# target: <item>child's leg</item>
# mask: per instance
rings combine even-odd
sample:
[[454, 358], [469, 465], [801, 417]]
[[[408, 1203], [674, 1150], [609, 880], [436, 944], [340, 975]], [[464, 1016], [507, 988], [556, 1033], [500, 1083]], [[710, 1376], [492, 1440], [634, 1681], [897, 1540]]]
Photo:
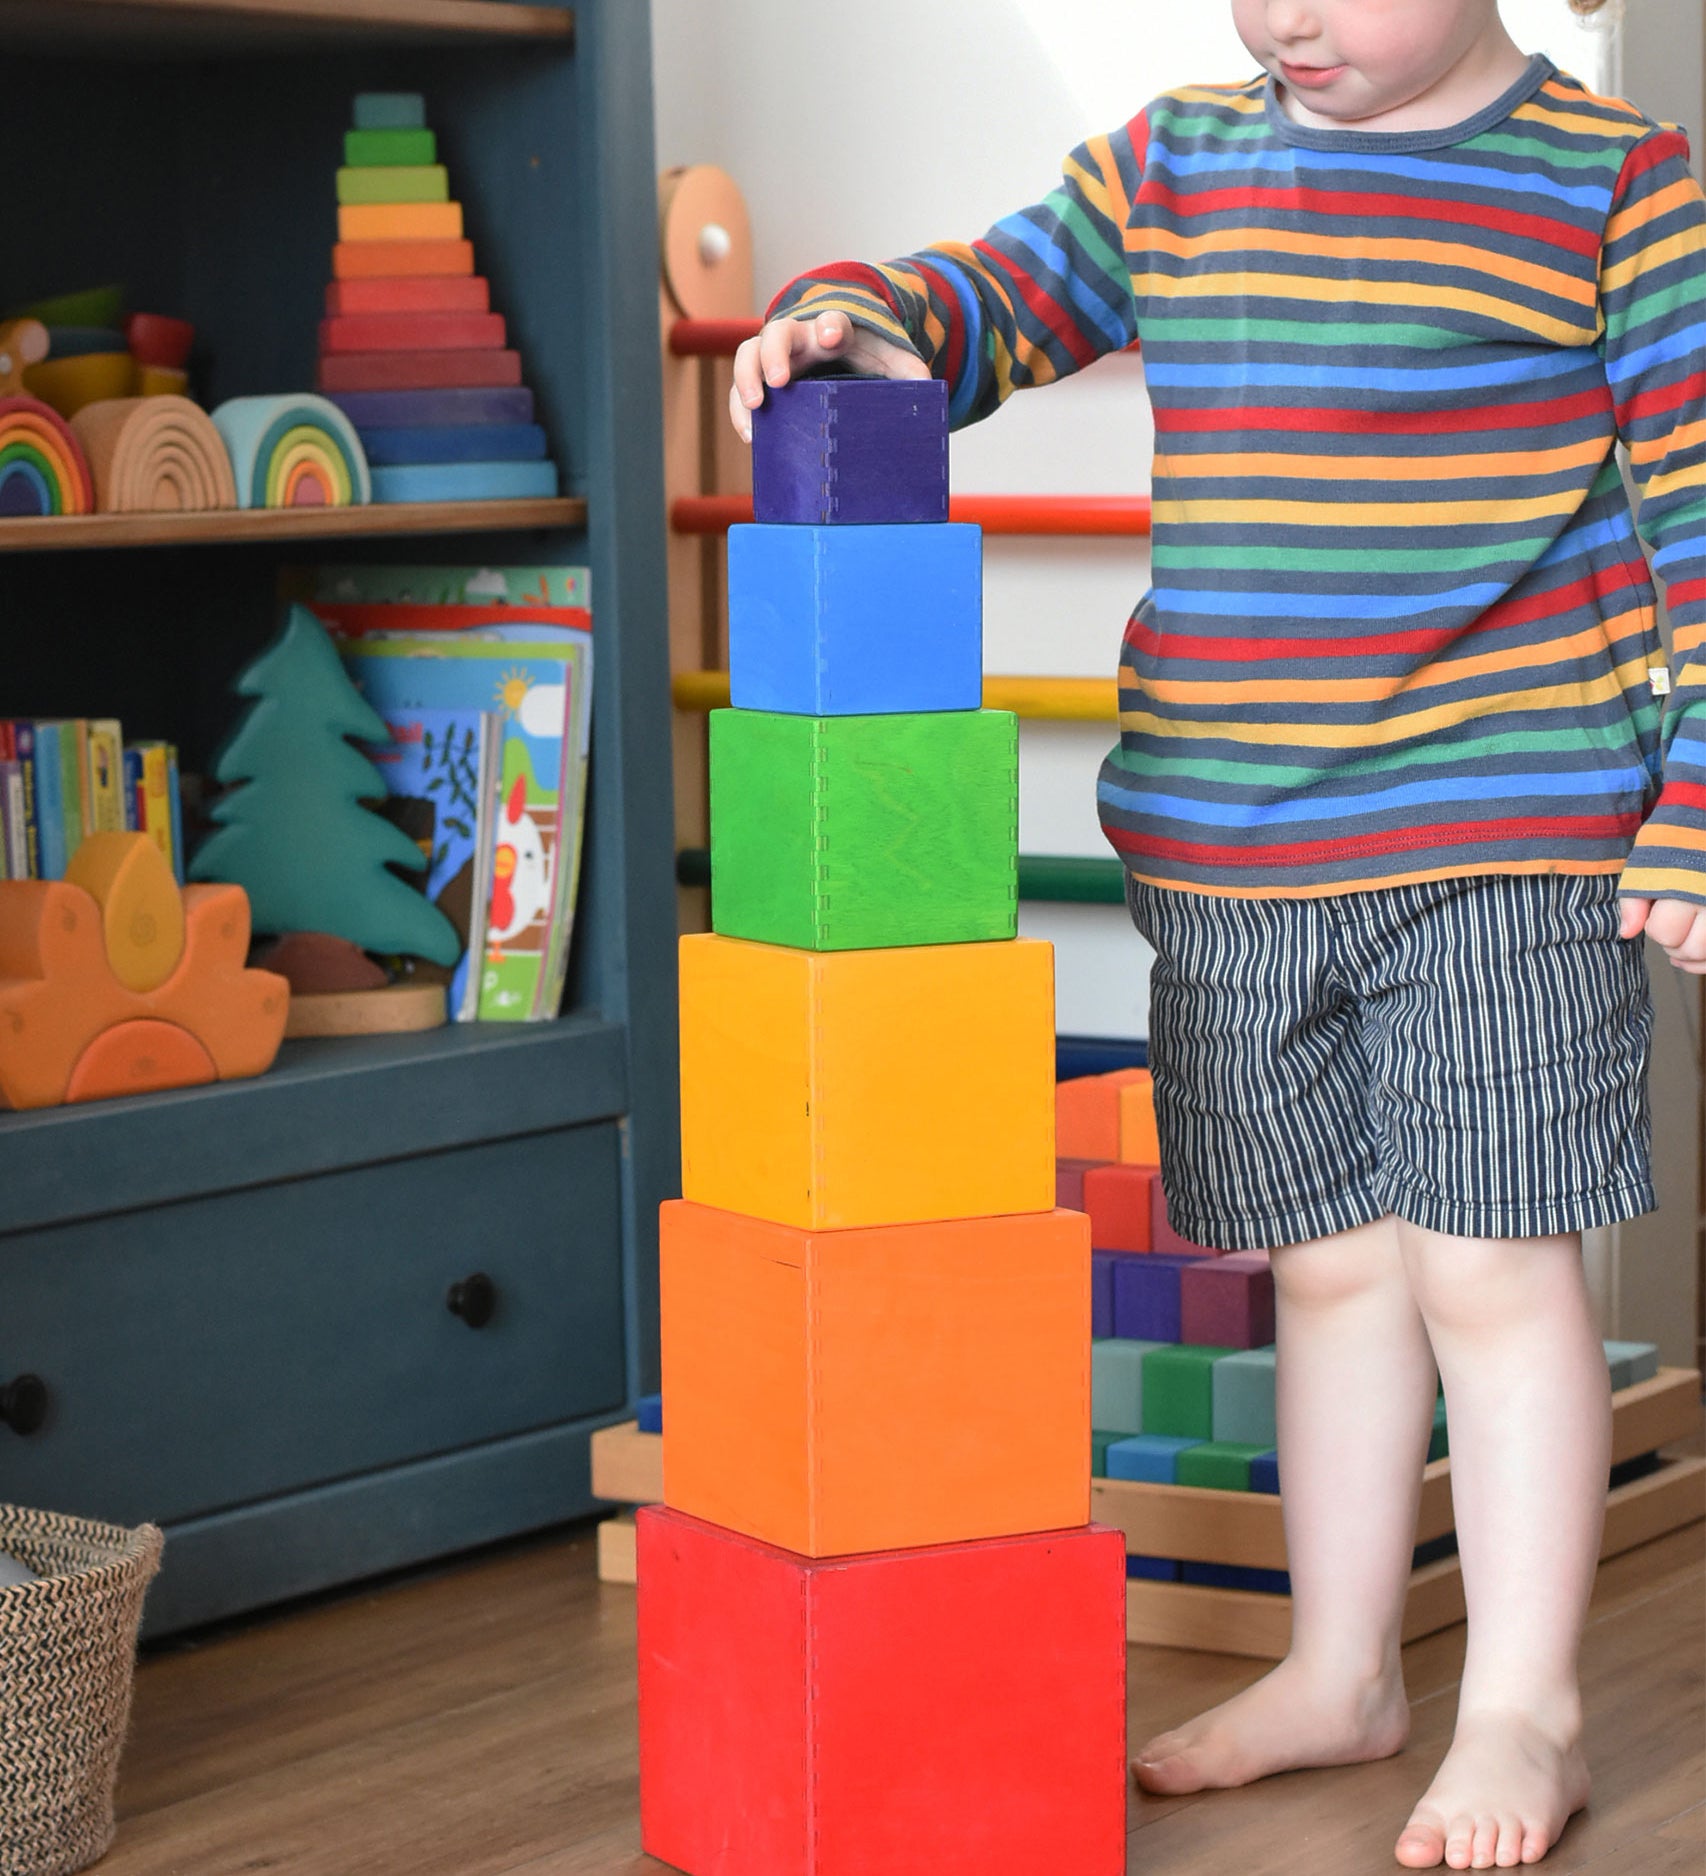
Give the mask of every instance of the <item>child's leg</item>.
[[1399, 1624], [1414, 1542], [1419, 1488], [1435, 1400], [1436, 1372], [1401, 1256], [1393, 1218], [1273, 1253], [1278, 1309], [1279, 1450], [1294, 1612], [1291, 1652], [1269, 1675], [1225, 1704], [1142, 1747], [1133, 1767], [1140, 1784], [1168, 1794], [1242, 1783], [1289, 1767], [1348, 1763], [1391, 1755], [1408, 1737], [1408, 1715], [1399, 1656]]
[[1453, 1499], [1468, 1609], [1468, 1640], [1456, 1733], [1445, 1762], [1398, 1842], [1398, 1859], [1410, 1867], [1482, 1868], [1537, 1861], [1588, 1796], [1588, 1775], [1580, 1749], [1579, 1643], [1596, 1567], [1610, 1459], [1609, 1379], [1599, 1333], [1588, 1299], [1578, 1235], [1492, 1241], [1450, 1237], [1400, 1224], [1399, 1242], [1442, 1372], [1450, 1420]]

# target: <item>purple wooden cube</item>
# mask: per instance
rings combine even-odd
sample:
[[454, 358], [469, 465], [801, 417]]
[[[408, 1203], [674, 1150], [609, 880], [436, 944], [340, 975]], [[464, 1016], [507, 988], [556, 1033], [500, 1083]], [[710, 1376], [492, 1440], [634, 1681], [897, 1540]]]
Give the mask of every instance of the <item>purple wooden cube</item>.
[[1116, 1260], [1111, 1253], [1092, 1252], [1092, 1320], [1091, 1333], [1093, 1339], [1104, 1339], [1114, 1336], [1113, 1265]]
[[1113, 1335], [1120, 1338], [1178, 1344], [1181, 1338], [1181, 1276], [1184, 1270], [1204, 1260], [1200, 1257], [1155, 1252], [1112, 1257], [1113, 1307]]
[[1084, 1176], [1087, 1171], [1104, 1163], [1096, 1160], [1061, 1158], [1056, 1160], [1056, 1207], [1084, 1211]]
[[1275, 1298], [1273, 1276], [1267, 1263], [1237, 1259], [1206, 1259], [1181, 1275], [1181, 1339], [1186, 1342], [1242, 1349], [1266, 1347], [1275, 1341]]
[[945, 381], [872, 378], [805, 378], [766, 391], [764, 403], [754, 412], [752, 457], [755, 517], [758, 522], [813, 525], [848, 524], [941, 523], [948, 519], [948, 401]]

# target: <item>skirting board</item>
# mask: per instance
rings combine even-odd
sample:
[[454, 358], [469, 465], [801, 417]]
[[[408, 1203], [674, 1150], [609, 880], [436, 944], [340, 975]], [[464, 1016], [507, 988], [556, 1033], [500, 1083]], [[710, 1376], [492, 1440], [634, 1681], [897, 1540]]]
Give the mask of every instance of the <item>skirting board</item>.
[[[1287, 1653], [1290, 1633], [1290, 1598], [1282, 1595], [1132, 1579], [1127, 1586], [1127, 1640], [1131, 1642], [1278, 1660]], [[1611, 1557], [1706, 1516], [1706, 1459], [1687, 1457], [1671, 1460], [1656, 1471], [1609, 1493], [1600, 1559]], [[1406, 1643], [1464, 1620], [1465, 1611], [1461, 1566], [1455, 1555], [1421, 1567], [1411, 1575], [1401, 1636]]]

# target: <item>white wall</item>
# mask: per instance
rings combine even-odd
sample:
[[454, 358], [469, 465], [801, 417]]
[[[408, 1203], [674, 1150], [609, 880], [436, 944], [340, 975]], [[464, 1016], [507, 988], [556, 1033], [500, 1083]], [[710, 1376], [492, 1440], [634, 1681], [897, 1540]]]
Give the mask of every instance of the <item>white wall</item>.
[[[1239, 80], [1253, 69], [1219, 0], [864, 0], [855, 7], [781, 5], [776, 0], [653, 0], [659, 166], [714, 161], [740, 182], [751, 208], [760, 303], [802, 269], [835, 257], [888, 257], [942, 238], [968, 238], [1054, 185], [1062, 156], [1086, 135], [1121, 123], [1158, 92], [1188, 80]], [[1040, 394], [1015, 397], [996, 419], [955, 438], [953, 476], [958, 491], [1111, 492], [1147, 489], [1152, 433], [1139, 363], [1118, 358]], [[1111, 675], [1127, 613], [1149, 580], [1146, 542], [990, 542], [987, 549], [986, 666], [993, 673]], [[1144, 1034], [1148, 955], [1119, 908], [1025, 907], [1023, 929], [1059, 946], [1059, 1027], [1066, 1033]], [[1022, 733], [1021, 843], [1026, 852], [1109, 855], [1095, 822], [1094, 775], [1112, 735], [1097, 726], [1026, 725]], [[1513, 33], [1594, 81], [1605, 37], [1585, 33], [1560, 0], [1506, 0]]]

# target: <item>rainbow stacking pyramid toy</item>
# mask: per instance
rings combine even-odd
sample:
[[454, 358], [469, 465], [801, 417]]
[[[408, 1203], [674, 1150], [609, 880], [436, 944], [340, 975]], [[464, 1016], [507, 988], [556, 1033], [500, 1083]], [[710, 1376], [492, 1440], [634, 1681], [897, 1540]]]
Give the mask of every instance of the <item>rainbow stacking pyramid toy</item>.
[[1120, 1534], [1089, 1525], [1090, 1245], [1087, 1219], [1054, 1207], [1052, 950], [1016, 936], [1016, 721], [981, 709], [981, 536], [947, 520], [947, 407], [942, 383], [828, 379], [771, 391], [754, 427], [755, 524], [730, 533], [731, 708], [711, 719], [713, 932], [681, 941], [683, 1199], [662, 1209], [663, 1506], [640, 1512], [638, 1558], [642, 1839], [647, 1852], [697, 1876], [1111, 1876], [1125, 1870], [1125, 1558]]
[[559, 482], [515, 350], [508, 348], [504, 318], [491, 310], [488, 281], [475, 273], [474, 254], [418, 95], [383, 93], [358, 95], [337, 181], [339, 233], [320, 336], [317, 386], [355, 424], [371, 467], [374, 502], [402, 502], [555, 496]]

